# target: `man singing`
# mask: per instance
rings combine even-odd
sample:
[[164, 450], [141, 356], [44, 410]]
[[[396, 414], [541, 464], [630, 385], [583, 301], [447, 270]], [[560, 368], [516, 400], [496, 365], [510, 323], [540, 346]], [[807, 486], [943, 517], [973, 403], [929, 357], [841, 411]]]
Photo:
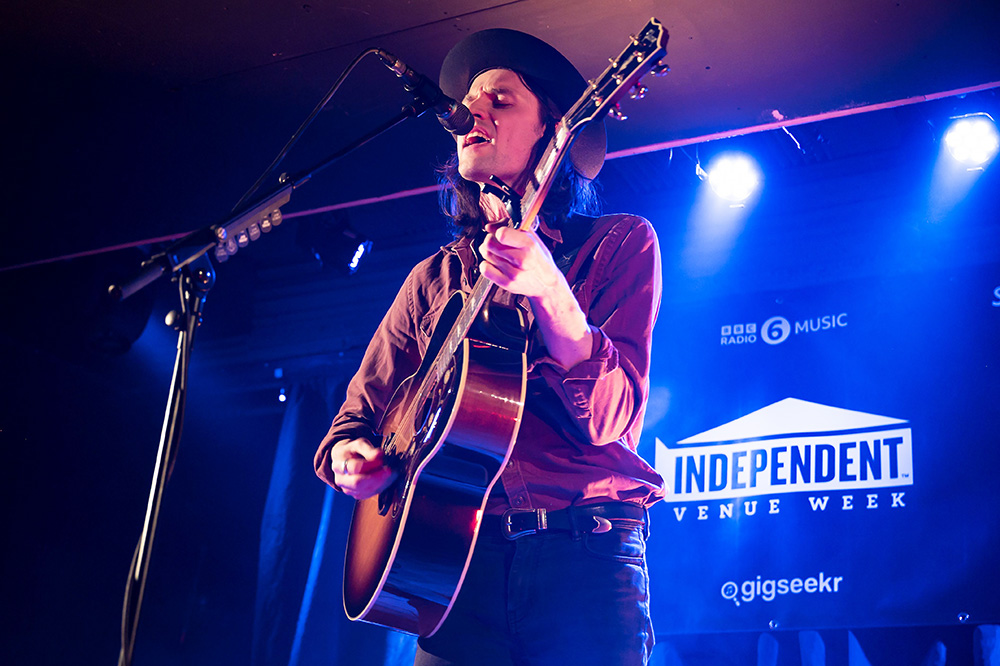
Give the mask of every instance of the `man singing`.
[[376, 430], [395, 388], [418, 368], [437, 315], [454, 291], [470, 292], [477, 280], [488, 280], [499, 286], [497, 302], [522, 309], [528, 328], [528, 380], [523, 415], [513, 451], [489, 497], [472, 560], [457, 600], [439, 631], [418, 641], [417, 665], [570, 664], [645, 665], [653, 644], [645, 553], [648, 507], [663, 495], [662, 479], [636, 452], [648, 393], [651, 334], [661, 295], [661, 266], [655, 233], [647, 220], [631, 215], [592, 216], [595, 198], [591, 182], [603, 164], [606, 144], [603, 123], [590, 124], [575, 141], [543, 205], [537, 231], [512, 229], [504, 203], [483, 188], [494, 175], [522, 195], [558, 120], [588, 86], [573, 65], [551, 46], [525, 33], [499, 29], [472, 33], [450, 51], [441, 67], [440, 86], [446, 95], [463, 100], [475, 119], [474, 130], [457, 138], [457, 154], [444, 169], [444, 209], [454, 223], [456, 240], [416, 266], [408, 276], [372, 340], [340, 410], [314, 458], [319, 477], [357, 500], [377, 495], [397, 476], [384, 459]]

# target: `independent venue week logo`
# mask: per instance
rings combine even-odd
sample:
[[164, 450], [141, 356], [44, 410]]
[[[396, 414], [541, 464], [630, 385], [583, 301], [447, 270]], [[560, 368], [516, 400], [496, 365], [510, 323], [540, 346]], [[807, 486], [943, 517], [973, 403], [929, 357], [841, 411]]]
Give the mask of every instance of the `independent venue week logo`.
[[[697, 520], [780, 512], [782, 495], [803, 493], [814, 511], [825, 511], [829, 505], [843, 509], [905, 506], [904, 491], [878, 493], [878, 489], [896, 489], [913, 484], [912, 436], [909, 421], [824, 405], [791, 398], [785, 399], [669, 446], [656, 439], [655, 466], [668, 484], [667, 502], [672, 504], [677, 521], [683, 520], [689, 507], [683, 504], [698, 501], [692, 512]], [[832, 504], [828, 492], [843, 493]]]

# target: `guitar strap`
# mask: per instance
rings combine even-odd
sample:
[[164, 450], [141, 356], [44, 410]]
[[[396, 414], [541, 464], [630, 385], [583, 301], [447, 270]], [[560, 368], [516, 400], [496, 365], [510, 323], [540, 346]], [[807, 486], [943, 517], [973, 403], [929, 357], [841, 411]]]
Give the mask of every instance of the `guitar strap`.
[[569, 282], [570, 270], [583, 245], [584, 241], [588, 238], [596, 218], [582, 215], [578, 215], [570, 218], [560, 229], [562, 236], [562, 242], [557, 249], [558, 255], [554, 257], [555, 262]]
[[[625, 217], [621, 215], [610, 215], [597, 218], [582, 216], [575, 216], [567, 227], [572, 227], [571, 233], [567, 236], [568, 229], [563, 230], [564, 245], [560, 247], [560, 257], [557, 264], [564, 273], [572, 289], [577, 293], [576, 285], [582, 281], [593, 283], [592, 276], [587, 276], [590, 266], [596, 258], [596, 250], [598, 246], [611, 231]], [[578, 294], [578, 298], [582, 296], [589, 301], [589, 288], [585, 294]], [[562, 260], [566, 261], [566, 267], [559, 264]]]

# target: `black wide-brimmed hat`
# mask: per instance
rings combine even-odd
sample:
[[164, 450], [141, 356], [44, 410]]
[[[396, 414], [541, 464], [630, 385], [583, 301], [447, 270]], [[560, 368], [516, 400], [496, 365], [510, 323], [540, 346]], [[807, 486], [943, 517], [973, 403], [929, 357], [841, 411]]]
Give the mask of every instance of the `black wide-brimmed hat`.
[[[509, 29], [490, 29], [471, 34], [454, 46], [444, 59], [440, 73], [439, 84], [443, 92], [450, 97], [461, 100], [467, 93], [474, 79], [486, 70], [499, 68], [512, 70], [529, 78], [531, 85], [538, 87], [553, 100], [561, 113], [565, 113], [583, 94], [588, 84], [572, 63], [553, 47], [532, 35]], [[606, 133], [603, 120], [588, 124], [576, 139], [570, 149], [569, 159], [575, 170], [585, 178], [592, 179], [597, 176], [603, 164], [606, 152]]]

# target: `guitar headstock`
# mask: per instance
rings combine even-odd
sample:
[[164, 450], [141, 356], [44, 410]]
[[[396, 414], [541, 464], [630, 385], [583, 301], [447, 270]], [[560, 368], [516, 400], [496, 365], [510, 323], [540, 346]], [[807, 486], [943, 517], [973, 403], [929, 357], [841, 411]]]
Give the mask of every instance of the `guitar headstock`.
[[658, 61], [666, 54], [667, 32], [656, 18], [652, 18], [636, 36], [630, 36], [630, 42], [618, 57], [610, 59], [609, 67], [596, 79], [589, 81], [589, 86], [585, 94], [564, 116], [563, 121], [570, 134], [576, 133], [587, 123], [598, 119], [610, 112], [621, 119], [625, 119], [617, 110], [618, 101], [627, 94], [639, 100], [647, 91], [639, 82], [644, 75], [652, 70], [655, 75], [662, 75], [669, 69]]

